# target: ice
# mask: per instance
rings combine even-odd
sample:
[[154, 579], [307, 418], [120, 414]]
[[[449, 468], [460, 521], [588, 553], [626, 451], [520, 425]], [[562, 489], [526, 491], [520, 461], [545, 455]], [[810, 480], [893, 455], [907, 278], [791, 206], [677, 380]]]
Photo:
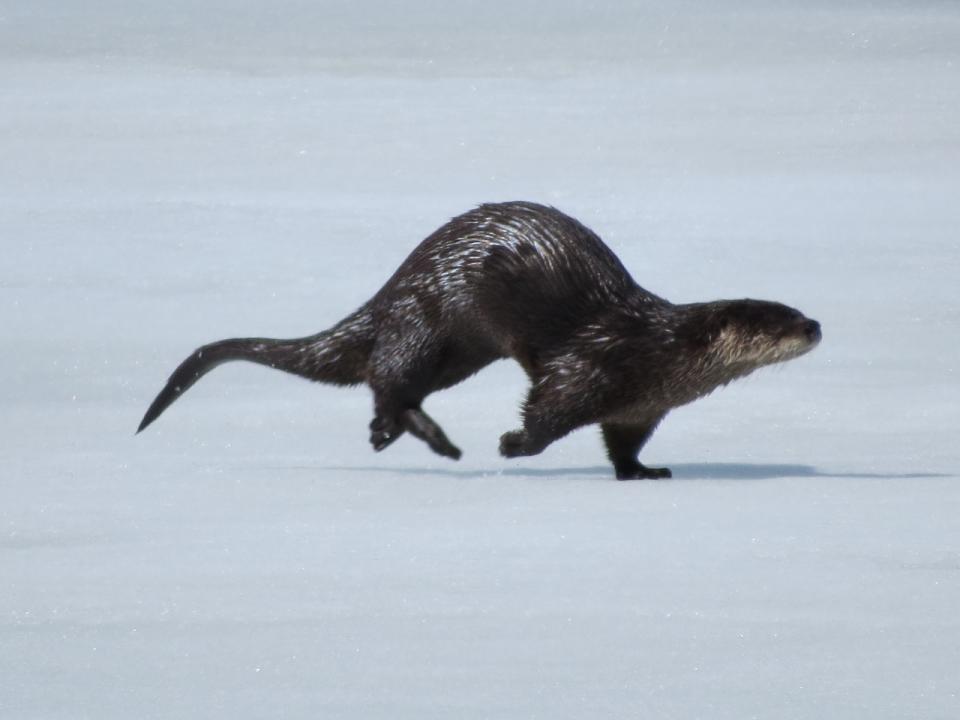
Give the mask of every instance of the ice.
[[[960, 426], [960, 11], [953, 3], [676, 3], [272, 2], [59, 2], [14, 3], [0, 12], [0, 573], [0, 718], [47, 718], [891, 718], [960, 718], [960, 496], [957, 431]], [[642, 455], [646, 463], [673, 467], [672, 482], [614, 482], [595, 429], [578, 432], [534, 458], [507, 461], [496, 454], [498, 435], [515, 426], [526, 379], [517, 366], [501, 362], [427, 404], [465, 454], [459, 464], [441, 459], [409, 437], [377, 455], [366, 444], [369, 392], [320, 386], [242, 363], [217, 369], [136, 438], [140, 416], [175, 366], [200, 343], [237, 335], [299, 336], [329, 326], [372, 295], [427, 232], [476, 203], [508, 198], [552, 203], [595, 228], [647, 288], [678, 302], [748, 296], [786, 301], [823, 323], [824, 342], [813, 354], [740, 382], [669, 416]]]

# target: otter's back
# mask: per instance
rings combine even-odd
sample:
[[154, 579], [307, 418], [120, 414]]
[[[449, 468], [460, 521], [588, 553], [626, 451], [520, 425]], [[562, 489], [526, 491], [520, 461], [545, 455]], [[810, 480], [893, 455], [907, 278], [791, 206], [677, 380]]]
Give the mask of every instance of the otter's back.
[[458, 321], [472, 316], [518, 332], [528, 332], [548, 323], [557, 331], [615, 303], [627, 301], [640, 290], [620, 261], [595, 233], [576, 220], [551, 207], [523, 202], [482, 205], [448, 222], [424, 240], [403, 263], [380, 293], [391, 306], [395, 300], [415, 298], [423, 311]]

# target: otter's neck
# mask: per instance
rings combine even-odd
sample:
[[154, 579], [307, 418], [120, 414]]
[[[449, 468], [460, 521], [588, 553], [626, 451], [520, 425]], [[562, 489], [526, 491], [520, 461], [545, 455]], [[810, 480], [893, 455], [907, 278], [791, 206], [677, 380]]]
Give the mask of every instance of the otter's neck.
[[723, 312], [729, 301], [714, 301], [710, 302], [673, 305], [670, 309], [670, 330], [672, 337], [671, 347], [670, 382], [681, 389], [678, 394], [683, 396], [679, 404], [684, 404], [710, 393], [716, 389], [750, 373], [759, 366], [747, 361], [743, 354], [743, 342], [734, 328], [725, 321]]

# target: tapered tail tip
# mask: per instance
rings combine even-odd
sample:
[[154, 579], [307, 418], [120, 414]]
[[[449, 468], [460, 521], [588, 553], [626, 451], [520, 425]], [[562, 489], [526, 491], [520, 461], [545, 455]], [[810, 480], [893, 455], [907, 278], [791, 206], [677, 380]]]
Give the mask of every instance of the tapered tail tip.
[[176, 397], [176, 395], [171, 395], [168, 388], [165, 388], [149, 407], [138, 427], [135, 434], [139, 434], [151, 424]]
[[136, 430], [135, 435], [139, 434], [152, 422], [152, 418], [148, 418], [147, 416], [144, 416]]

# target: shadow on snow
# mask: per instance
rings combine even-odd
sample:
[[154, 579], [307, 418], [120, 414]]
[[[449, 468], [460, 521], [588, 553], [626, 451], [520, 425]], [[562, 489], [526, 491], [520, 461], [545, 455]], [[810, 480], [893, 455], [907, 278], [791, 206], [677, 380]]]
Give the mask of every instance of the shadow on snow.
[[[923, 472], [902, 473], [834, 472], [822, 470], [810, 465], [798, 464], [701, 463], [678, 463], [668, 465], [673, 473], [673, 480], [709, 479], [714, 480], [763, 480], [785, 478], [889, 479], [912, 479], [952, 477], [948, 474]], [[392, 473], [404, 475], [437, 476], [460, 478], [471, 478], [499, 476], [538, 478], [595, 476], [613, 479], [613, 471], [610, 466], [543, 468], [527, 468], [511, 467], [499, 469], [464, 469], [431, 467], [327, 466], [302, 469], [343, 471], [361, 473]]]

